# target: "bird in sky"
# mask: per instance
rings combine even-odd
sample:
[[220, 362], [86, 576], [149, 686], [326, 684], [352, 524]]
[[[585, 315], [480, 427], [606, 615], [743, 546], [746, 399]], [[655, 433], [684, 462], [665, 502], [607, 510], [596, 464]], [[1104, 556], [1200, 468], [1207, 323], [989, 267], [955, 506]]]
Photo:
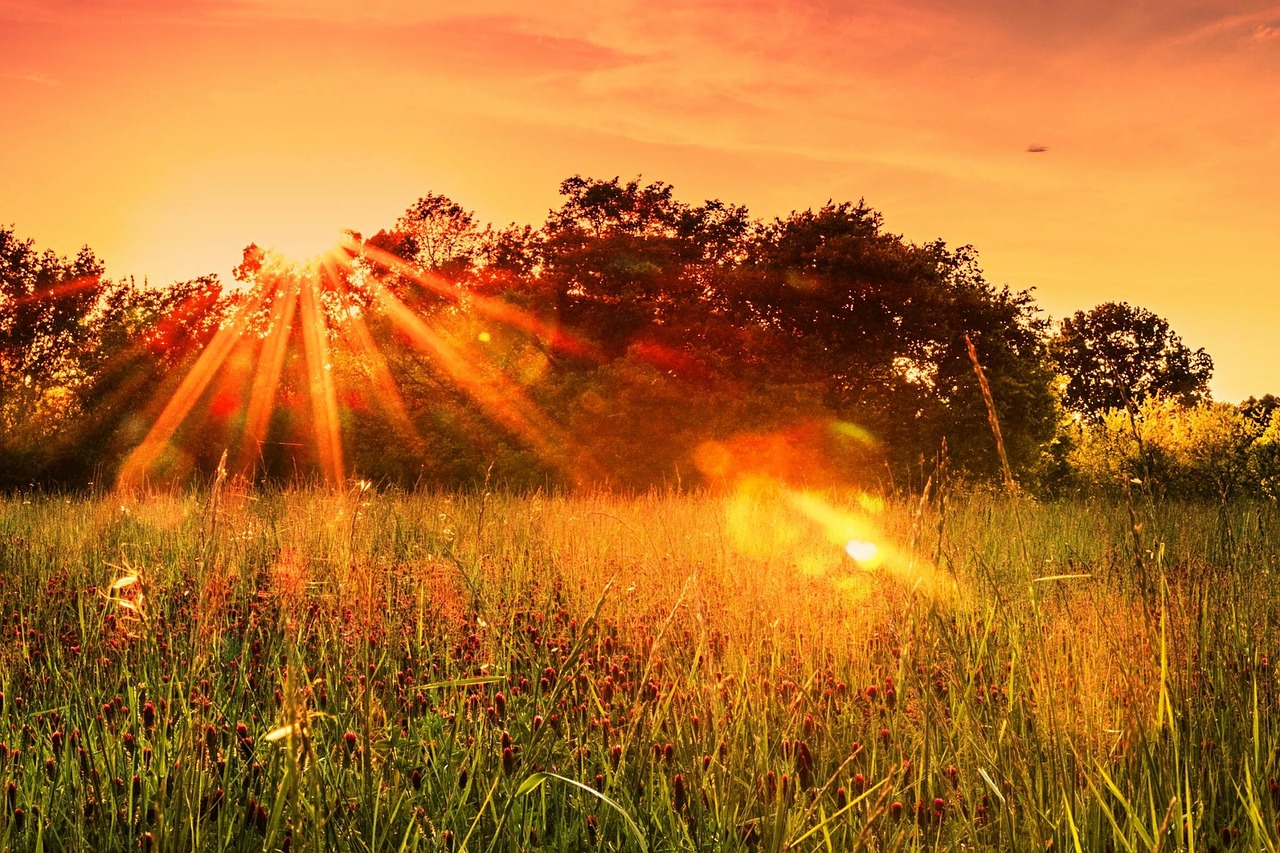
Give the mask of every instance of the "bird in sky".
[[1027, 153], [1043, 153], [1049, 150], [1047, 146], [1033, 144], [1028, 146], [1026, 150]]

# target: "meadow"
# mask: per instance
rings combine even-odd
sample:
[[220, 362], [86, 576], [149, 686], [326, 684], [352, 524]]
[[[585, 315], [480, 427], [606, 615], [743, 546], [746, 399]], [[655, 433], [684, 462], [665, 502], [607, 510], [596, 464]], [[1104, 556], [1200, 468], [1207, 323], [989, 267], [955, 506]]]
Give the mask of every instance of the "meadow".
[[1280, 738], [1276, 673], [1280, 515], [1274, 503], [1056, 502], [983, 494], [888, 498], [752, 484], [724, 494], [577, 495], [244, 489], [222, 481], [201, 491], [84, 497], [41, 494], [0, 497], [0, 757], [0, 846], [8, 850], [1017, 850], [1274, 850], [1280, 829]]

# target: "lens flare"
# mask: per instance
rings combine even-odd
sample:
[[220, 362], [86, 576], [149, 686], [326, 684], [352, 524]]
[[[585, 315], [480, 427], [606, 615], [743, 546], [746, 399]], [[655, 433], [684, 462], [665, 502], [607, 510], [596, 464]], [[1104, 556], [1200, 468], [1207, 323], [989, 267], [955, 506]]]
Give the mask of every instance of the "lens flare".
[[879, 548], [875, 543], [863, 540], [851, 539], [845, 544], [845, 552], [857, 563], [867, 565], [873, 564], [879, 554]]
[[[938, 570], [913, 542], [902, 543], [882, 526], [886, 500], [870, 492], [848, 486], [813, 489], [790, 485], [784, 475], [819, 470], [812, 461], [821, 454], [804, 455], [798, 446], [800, 436], [857, 432], [839, 423], [830, 429], [794, 431], [776, 436], [744, 436], [703, 444], [696, 457], [700, 470], [714, 483], [723, 484], [726, 539], [737, 553], [769, 572], [783, 566], [815, 580], [823, 579], [836, 591], [859, 601], [871, 599], [887, 582], [907, 592], [945, 601], [958, 592], [954, 577]], [[791, 453], [790, 465], [778, 464], [785, 453]], [[861, 436], [858, 443], [865, 445], [875, 441]]]
[[90, 295], [107, 285], [99, 275], [88, 275], [74, 278], [49, 287], [37, 289], [25, 295], [10, 299], [13, 307], [35, 304], [40, 305], [83, 295]]

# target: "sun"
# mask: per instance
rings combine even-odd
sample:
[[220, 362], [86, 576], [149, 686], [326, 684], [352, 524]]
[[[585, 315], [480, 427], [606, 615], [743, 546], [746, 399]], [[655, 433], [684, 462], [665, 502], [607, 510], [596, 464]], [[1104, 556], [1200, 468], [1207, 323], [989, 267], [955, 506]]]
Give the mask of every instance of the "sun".
[[313, 267], [323, 258], [330, 255], [349, 240], [349, 231], [335, 229], [331, 231], [311, 229], [304, 223], [298, 223], [296, 227], [284, 226], [277, 229], [258, 245], [298, 266]]

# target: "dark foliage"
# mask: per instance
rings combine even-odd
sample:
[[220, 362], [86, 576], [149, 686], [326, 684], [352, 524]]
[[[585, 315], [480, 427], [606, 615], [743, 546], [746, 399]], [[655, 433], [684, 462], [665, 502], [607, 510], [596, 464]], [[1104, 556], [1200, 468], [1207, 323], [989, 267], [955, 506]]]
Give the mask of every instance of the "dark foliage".
[[1122, 303], [1103, 303], [1087, 312], [1080, 311], [1065, 320], [1051, 343], [1051, 350], [1058, 368], [1068, 379], [1063, 399], [1069, 410], [1096, 417], [1111, 409], [1132, 409], [1153, 396], [1169, 397], [1184, 405], [1191, 405], [1208, 399], [1208, 384], [1213, 368], [1212, 358], [1202, 349], [1193, 351], [1185, 345], [1166, 320], [1148, 310]]
[[[1066, 405], [1093, 413], [1159, 394], [1199, 400], [1212, 365], [1203, 351], [1189, 352], [1158, 316], [1121, 304], [1070, 317], [1053, 340], [1029, 293], [988, 283], [971, 247], [912, 243], [885, 230], [881, 215], [864, 203], [831, 203], [764, 223], [720, 199], [686, 205], [667, 183], [574, 177], [561, 183], [562, 203], [541, 227], [480, 228], [473, 214], [443, 195], [426, 194], [393, 225], [366, 240], [352, 234], [348, 262], [330, 265], [318, 295], [348, 472], [380, 481], [453, 486], [493, 479], [515, 486], [594, 484], [628, 488], [710, 481], [753, 465], [804, 483], [922, 484], [944, 454], [957, 476], [996, 480], [1000, 467], [987, 410], [964, 340], [973, 339], [993, 396], [1011, 466], [1024, 484], [1055, 475], [1055, 369], [1068, 374]], [[227, 294], [214, 277], [152, 289], [108, 280], [89, 249], [67, 260], [1, 230], [0, 348], [1, 484], [74, 483], [110, 476], [147, 433], [219, 329], [225, 351], [214, 372], [188, 391], [192, 399], [155, 473], [178, 478], [213, 469], [225, 448], [241, 473], [284, 479], [316, 473], [314, 402], [316, 365], [307, 363], [304, 322], [278, 298], [301, 288], [264, 250], [250, 245], [234, 275], [246, 287]], [[1262, 400], [1255, 415], [1265, 421], [1275, 401]]]

